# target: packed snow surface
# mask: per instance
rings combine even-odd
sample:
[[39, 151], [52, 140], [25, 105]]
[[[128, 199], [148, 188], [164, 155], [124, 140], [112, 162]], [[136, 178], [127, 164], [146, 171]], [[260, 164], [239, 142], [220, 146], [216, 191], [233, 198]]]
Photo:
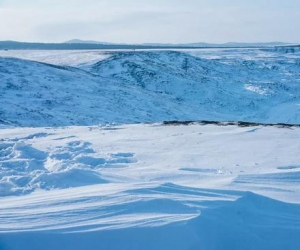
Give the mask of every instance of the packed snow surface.
[[299, 128], [218, 126], [210, 125], [169, 126], [160, 124], [144, 125], [133, 125], [53, 128], [9, 128], [0, 130], [0, 165], [1, 169], [0, 188], [0, 248], [4, 250], [18, 249], [212, 249], [299, 249], [300, 217], [300, 155]]
[[[200, 250], [269, 250], [300, 250], [300, 127], [295, 125], [273, 125], [265, 123], [300, 123], [300, 54], [268, 50], [231, 50], [150, 51], [0, 51], [0, 250], [84, 250], [88, 249], [123, 250]], [[224, 122], [214, 125], [208, 123], [174, 122], [182, 120], [244, 121], [240, 123]], [[245, 121], [257, 122], [262, 124], [250, 124]]]

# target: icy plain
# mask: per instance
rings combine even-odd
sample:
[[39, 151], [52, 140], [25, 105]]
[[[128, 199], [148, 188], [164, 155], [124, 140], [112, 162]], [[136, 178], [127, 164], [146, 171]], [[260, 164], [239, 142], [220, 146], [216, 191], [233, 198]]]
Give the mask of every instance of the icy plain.
[[236, 121], [240, 120], [264, 123], [299, 123], [299, 107], [300, 55], [258, 50], [214, 50], [196, 51], [180, 52], [161, 51], [99, 52], [63, 52], [66, 56], [56, 52], [5, 51], [0, 53], [1, 98], [0, 103], [0, 250], [77, 249], [199, 249], [216, 250], [253, 249], [257, 250], [280, 249], [300, 250], [300, 128], [296, 126], [267, 126], [261, 125], [241, 126], [222, 123], [218, 125], [161, 123], [165, 120], [203, 120]]

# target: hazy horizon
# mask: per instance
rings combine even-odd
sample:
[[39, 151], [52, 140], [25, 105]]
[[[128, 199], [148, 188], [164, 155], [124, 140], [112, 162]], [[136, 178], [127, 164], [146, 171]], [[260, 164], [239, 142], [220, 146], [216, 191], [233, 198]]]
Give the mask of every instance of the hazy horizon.
[[26, 42], [52, 42], [56, 43], [63, 42], [73, 39], [90, 40], [113, 43], [139, 44], [144, 43], [196, 43], [200, 42], [221, 44], [230, 42], [247, 43], [275, 42], [300, 43], [300, 38], [298, 17], [300, 16], [300, 2], [295, 0], [287, 0], [283, 2], [278, 0], [254, 0], [250, 2], [242, 2], [238, 0], [234, 0], [229, 3], [221, 0], [188, 0], [184, 2], [177, 0], [154, 0], [150, 1], [126, 0], [87, 0], [83, 2], [78, 0], [70, 0], [66, 2], [55, 0], [29, 0], [25, 1], [17, 0], [0, 0], [0, 40], [6, 40]]
[[273, 44], [271, 43], [278, 44], [297, 44], [299, 43], [295, 43], [283, 41], [274, 41], [254, 42], [248, 42], [230, 41], [222, 43], [210, 43], [203, 41], [198, 41], [183, 43], [166, 43], [154, 42], [134, 43], [125, 43], [127, 42], [121, 43], [117, 43], [108, 41], [104, 41], [88, 40], [77, 38], [73, 38], [75, 39], [71, 39], [64, 41], [59, 41], [55, 42], [49, 41], [35, 41], [15, 40], [0, 40], [0, 42], [7, 42], [28, 43], [41, 43], [50, 44], [75, 43], [74, 41], [78, 40], [79, 42], [77, 43], [91, 44], [94, 42], [95, 44], [99, 43], [99, 44], [103, 43], [105, 46], [105, 44], [128, 45], [145, 45], [149, 44], [149, 45], [153, 44], [170, 45], [182, 45], [203, 44], [219, 45], [234, 44]]

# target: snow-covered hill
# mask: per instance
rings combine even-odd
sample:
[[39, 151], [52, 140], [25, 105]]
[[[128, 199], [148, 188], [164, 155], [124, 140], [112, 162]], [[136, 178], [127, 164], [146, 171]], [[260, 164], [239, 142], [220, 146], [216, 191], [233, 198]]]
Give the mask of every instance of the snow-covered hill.
[[131, 122], [152, 121], [176, 118], [176, 114], [187, 113], [178, 103], [170, 102], [157, 97], [156, 93], [144, 90], [135, 86], [127, 86], [120, 82], [94, 75], [88, 72], [75, 68], [56, 66], [14, 59], [0, 59], [1, 69], [1, 85], [3, 91], [0, 94], [0, 110], [2, 123], [23, 126], [59, 126], [76, 124], [87, 125], [110, 122]]
[[[281, 122], [300, 123], [300, 59], [288, 60], [279, 58], [254, 60], [237, 59], [231, 60], [208, 60], [177, 52], [151, 52], [135, 53], [129, 52], [127, 53], [119, 53], [108, 59], [100, 62], [92, 67], [92, 71], [110, 79], [117, 79], [128, 85], [132, 85], [173, 98], [175, 102], [180, 104], [190, 111], [190, 119], [237, 120], [268, 122]], [[186, 119], [179, 116], [179, 119]]]
[[275, 48], [275, 52], [276, 51], [283, 53], [299, 53], [300, 51], [300, 45], [287, 45], [285, 46], [278, 46]]
[[186, 53], [166, 51], [147, 52], [133, 51], [129, 52], [111, 52], [110, 57], [91, 65], [87, 63], [76, 67], [60, 66], [11, 58], [0, 58], [0, 75], [1, 79], [0, 106], [0, 119], [2, 123], [23, 126], [95, 125], [101, 123], [123, 123], [154, 122], [166, 120], [240, 120], [262, 122], [271, 122], [300, 123], [300, 60], [297, 56], [288, 59], [280, 57], [251, 59], [240, 58], [206, 59]]

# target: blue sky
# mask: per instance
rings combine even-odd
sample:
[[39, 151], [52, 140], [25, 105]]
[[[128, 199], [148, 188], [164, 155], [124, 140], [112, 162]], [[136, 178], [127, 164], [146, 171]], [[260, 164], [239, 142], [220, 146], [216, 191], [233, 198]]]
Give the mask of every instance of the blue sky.
[[201, 0], [83, 0], [0, 0], [0, 40], [36, 41], [45, 42], [60, 42], [75, 38], [100, 41], [130, 43], [160, 42], [167, 43], [208, 42], [215, 43], [221, 43], [234, 41], [239, 42], [256, 42], [279, 41], [300, 43], [300, 0], [294, 0]]

